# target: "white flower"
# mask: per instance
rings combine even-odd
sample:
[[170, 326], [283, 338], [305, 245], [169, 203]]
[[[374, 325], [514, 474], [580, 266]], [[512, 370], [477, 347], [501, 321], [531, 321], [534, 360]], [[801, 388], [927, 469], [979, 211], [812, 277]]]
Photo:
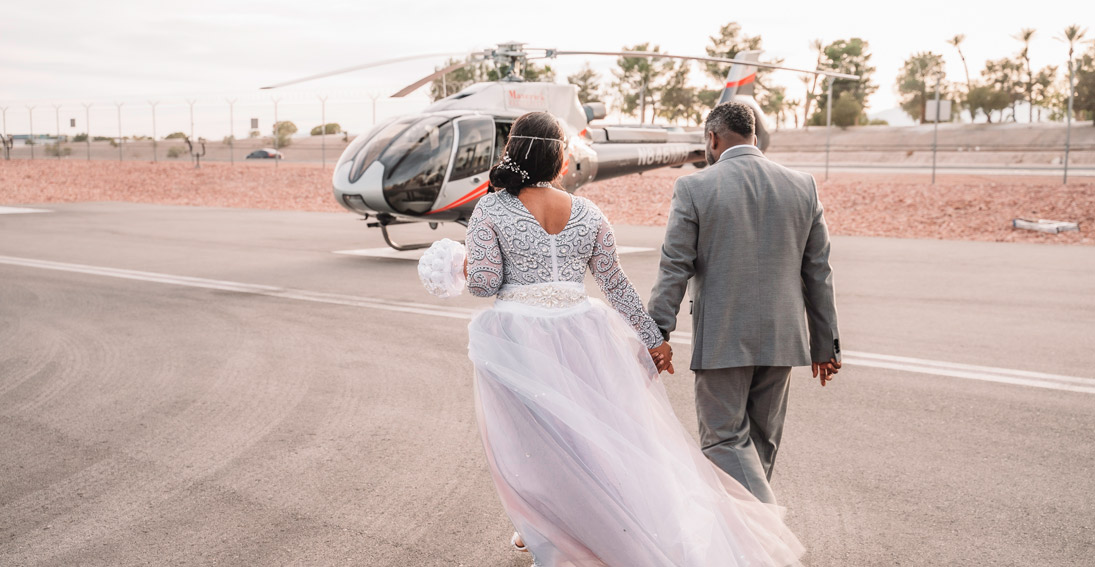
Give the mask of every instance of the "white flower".
[[464, 265], [466, 250], [464, 244], [446, 238], [435, 242], [426, 250], [419, 262], [418, 271], [421, 281], [428, 292], [432, 295], [443, 298], [453, 297], [461, 294], [465, 286]]

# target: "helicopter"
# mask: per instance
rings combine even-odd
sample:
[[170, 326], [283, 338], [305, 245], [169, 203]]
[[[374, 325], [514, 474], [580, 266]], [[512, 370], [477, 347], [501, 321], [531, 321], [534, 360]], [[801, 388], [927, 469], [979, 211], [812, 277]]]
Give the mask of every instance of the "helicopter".
[[[590, 125], [608, 114], [603, 102], [580, 103], [575, 85], [525, 81], [522, 75], [529, 59], [548, 59], [570, 55], [663, 58], [727, 63], [731, 65], [717, 105], [731, 100], [747, 104], [755, 113], [758, 148], [766, 150], [770, 137], [759, 105], [753, 96], [757, 68], [772, 68], [853, 80], [859, 77], [827, 70], [806, 70], [759, 62], [760, 51], [740, 51], [734, 59], [675, 55], [643, 51], [606, 52], [527, 48], [523, 43], [509, 42], [470, 55], [411, 84], [391, 96], [402, 97], [460, 68], [489, 61], [505, 73], [499, 81], [476, 83], [430, 104], [420, 114], [391, 118], [354, 139], [338, 159], [332, 179], [334, 197], [342, 207], [362, 216], [370, 228], [379, 228], [387, 245], [399, 252], [427, 247], [430, 243], [401, 244], [392, 239], [390, 226], [426, 222], [435, 229], [443, 222], [466, 224], [479, 198], [489, 193], [489, 169], [499, 160], [515, 118], [532, 111], [547, 111], [560, 120], [566, 134], [564, 165], [556, 184], [571, 194], [589, 182], [667, 167], [679, 167], [689, 163], [706, 166], [703, 133], [647, 124], [635, 126]], [[456, 54], [430, 54], [374, 62], [284, 82], [264, 88], [270, 89], [387, 64]]]

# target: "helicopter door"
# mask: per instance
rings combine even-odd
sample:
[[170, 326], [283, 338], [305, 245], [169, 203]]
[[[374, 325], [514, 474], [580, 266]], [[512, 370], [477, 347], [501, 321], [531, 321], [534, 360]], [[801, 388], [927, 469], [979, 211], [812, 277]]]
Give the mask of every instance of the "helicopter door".
[[489, 183], [489, 170], [493, 164], [495, 135], [494, 120], [485, 116], [474, 116], [456, 120], [457, 142], [453, 157], [451, 170], [441, 195], [435, 205], [434, 214], [455, 209], [470, 209], [478, 198], [485, 194]]

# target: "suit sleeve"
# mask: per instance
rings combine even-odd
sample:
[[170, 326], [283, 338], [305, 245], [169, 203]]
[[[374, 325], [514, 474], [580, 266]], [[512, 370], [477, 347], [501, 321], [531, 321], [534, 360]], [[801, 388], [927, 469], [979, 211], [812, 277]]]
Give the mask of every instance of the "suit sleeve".
[[832, 359], [841, 360], [840, 348], [832, 270], [829, 262], [830, 250], [830, 240], [823, 213], [823, 207], [818, 197], [816, 183], [811, 177], [814, 202], [813, 217], [802, 260], [801, 274], [810, 338], [811, 359], [815, 362], [826, 362]]
[[684, 178], [678, 178], [675, 183], [664, 243], [661, 250], [661, 256], [658, 276], [648, 306], [648, 311], [660, 330], [665, 339], [669, 341], [669, 334], [675, 330], [678, 311], [687, 289], [688, 280], [694, 276], [696, 269], [698, 234], [698, 218], [693, 201], [687, 190]]

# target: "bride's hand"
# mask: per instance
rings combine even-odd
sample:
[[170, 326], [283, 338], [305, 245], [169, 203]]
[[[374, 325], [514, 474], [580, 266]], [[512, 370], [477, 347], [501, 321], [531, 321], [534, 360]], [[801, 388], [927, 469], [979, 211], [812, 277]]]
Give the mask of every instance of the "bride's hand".
[[662, 344], [649, 350], [650, 355], [656, 366], [659, 372], [667, 371], [671, 374], [675, 373], [672, 361], [672, 348], [667, 341]]

